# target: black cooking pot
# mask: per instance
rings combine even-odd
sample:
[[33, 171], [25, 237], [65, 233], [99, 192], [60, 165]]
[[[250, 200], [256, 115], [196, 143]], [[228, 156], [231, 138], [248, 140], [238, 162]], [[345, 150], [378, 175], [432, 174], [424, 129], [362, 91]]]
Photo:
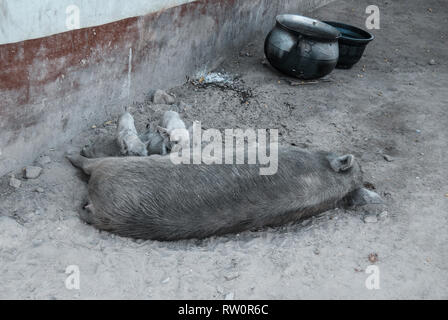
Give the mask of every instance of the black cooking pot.
[[349, 69], [360, 60], [363, 54], [368, 43], [374, 39], [374, 36], [370, 33], [359, 28], [349, 25], [337, 22], [329, 21], [323, 21], [337, 29], [341, 32], [341, 36], [339, 39], [339, 59], [338, 63], [336, 67], [343, 69]]
[[324, 76], [332, 72], [338, 62], [339, 54], [338, 40], [340, 33], [337, 29], [320, 21], [299, 15], [285, 14], [276, 17], [276, 25], [268, 35], [265, 42], [265, 55], [273, 67], [286, 74], [303, 79], [316, 79]]

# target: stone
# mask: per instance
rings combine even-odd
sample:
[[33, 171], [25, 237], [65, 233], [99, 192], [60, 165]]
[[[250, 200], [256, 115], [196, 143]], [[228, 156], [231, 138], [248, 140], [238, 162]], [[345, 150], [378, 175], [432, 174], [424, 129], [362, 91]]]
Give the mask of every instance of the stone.
[[435, 65], [436, 63], [437, 62], [433, 59], [432, 58], [429, 62], [429, 65]]
[[311, 224], [311, 219], [307, 219], [305, 220], [301, 223], [302, 226], [305, 227]]
[[163, 282], [160, 283], [165, 284], [166, 284], [170, 282], [170, 277], [167, 278], [161, 281]]
[[39, 177], [42, 172], [42, 168], [41, 167], [29, 166], [24, 168], [24, 178], [29, 179], [35, 179]]
[[10, 180], [9, 184], [10, 186], [15, 188], [16, 189], [20, 188], [21, 184], [21, 180], [14, 178], [16, 177], [11, 177]]
[[227, 281], [230, 281], [235, 279], [239, 277], [240, 275], [237, 273], [232, 273], [224, 276]]
[[388, 216], [388, 212], [386, 211], [384, 211], [379, 214], [380, 218], [386, 218]]
[[44, 191], [44, 189], [40, 187], [39, 187], [35, 189], [35, 192], [39, 193], [43, 193]]
[[378, 221], [377, 216], [375, 215], [369, 214], [363, 217], [365, 218], [363, 219], [365, 223], [377, 223]]
[[394, 158], [386, 154], [384, 156], [383, 154], [383, 158], [388, 162], [390, 162], [394, 161]]
[[158, 104], [168, 104], [170, 105], [175, 103], [175, 101], [174, 97], [162, 90], [156, 90], [153, 97], [153, 103]]
[[229, 293], [225, 295], [225, 300], [234, 300], [234, 293], [232, 292]]
[[37, 239], [32, 241], [32, 246], [35, 247], [39, 247], [41, 244], [42, 246], [43, 240], [39, 239]]
[[252, 57], [252, 54], [249, 52], [244, 50], [239, 53], [240, 57]]

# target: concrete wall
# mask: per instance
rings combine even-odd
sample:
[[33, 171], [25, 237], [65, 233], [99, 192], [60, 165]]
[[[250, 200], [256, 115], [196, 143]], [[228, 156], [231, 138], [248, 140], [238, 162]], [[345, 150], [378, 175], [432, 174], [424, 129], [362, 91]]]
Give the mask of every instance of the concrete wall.
[[79, 28], [85, 28], [104, 24], [131, 17], [140, 16], [183, 4], [195, 1], [193, 0], [132, 0], [130, 1], [120, 0], [29, 0], [0, 0], [0, 44], [10, 43], [43, 37], [67, 31], [72, 30], [73, 15], [76, 14], [71, 6], [76, 6], [79, 10]]
[[275, 15], [281, 12], [305, 13], [331, 0], [200, 0], [139, 16], [35, 39], [0, 45], [0, 176], [31, 162], [44, 150], [60, 145], [91, 125], [117, 116], [122, 110], [122, 106], [132, 101], [141, 101], [150, 89], [165, 88], [183, 83], [187, 77], [196, 74], [198, 70], [211, 70], [226, 56], [238, 49], [256, 36], [267, 33], [275, 23]]

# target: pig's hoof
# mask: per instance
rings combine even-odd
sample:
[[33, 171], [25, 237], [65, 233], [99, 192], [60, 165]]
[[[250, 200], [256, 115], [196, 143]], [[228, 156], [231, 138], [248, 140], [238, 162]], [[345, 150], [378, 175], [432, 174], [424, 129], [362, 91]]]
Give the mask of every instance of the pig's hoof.
[[384, 202], [378, 194], [365, 188], [361, 188], [352, 192], [351, 197], [352, 203], [350, 203], [354, 206], [363, 206], [369, 204], [384, 204]]
[[88, 152], [89, 148], [90, 147], [86, 146], [84, 147], [83, 147], [80, 153], [82, 156], [87, 157], [88, 157]]
[[331, 167], [335, 172], [347, 171], [349, 169], [353, 166], [355, 157], [353, 155], [349, 154], [343, 156], [330, 159], [329, 159]]

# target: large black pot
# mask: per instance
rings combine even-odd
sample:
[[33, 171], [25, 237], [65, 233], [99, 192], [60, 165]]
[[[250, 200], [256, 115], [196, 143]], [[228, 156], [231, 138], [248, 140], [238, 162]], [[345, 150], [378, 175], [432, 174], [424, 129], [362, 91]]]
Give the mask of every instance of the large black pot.
[[341, 32], [341, 36], [339, 40], [339, 58], [338, 63], [336, 67], [342, 69], [349, 69], [360, 60], [363, 54], [368, 43], [372, 41], [374, 37], [371, 33], [356, 27], [346, 24], [337, 22], [329, 21], [323, 21], [326, 23], [336, 28]]
[[265, 54], [271, 65], [280, 71], [291, 76], [303, 79], [316, 79], [324, 76], [332, 72], [338, 61], [339, 54], [338, 39], [341, 33], [333, 27], [320, 21], [298, 15], [284, 14], [276, 17], [277, 22], [274, 28], [268, 35], [265, 42]]

